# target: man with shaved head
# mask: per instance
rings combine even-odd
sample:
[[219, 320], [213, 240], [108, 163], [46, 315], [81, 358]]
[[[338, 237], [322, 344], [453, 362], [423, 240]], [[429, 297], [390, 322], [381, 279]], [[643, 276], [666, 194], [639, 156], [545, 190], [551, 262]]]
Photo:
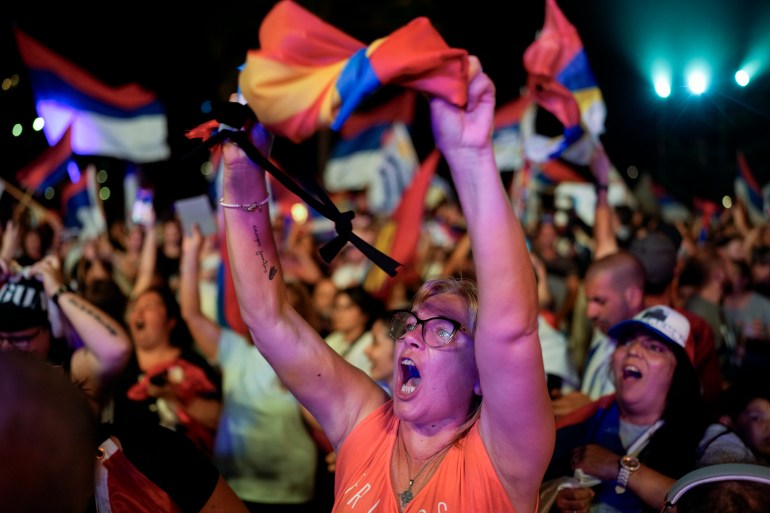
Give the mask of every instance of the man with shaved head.
[[643, 309], [645, 296], [644, 292], [645, 276], [644, 269], [638, 259], [628, 252], [622, 250], [602, 257], [594, 261], [587, 270], [584, 280], [584, 290], [587, 303], [586, 314], [593, 327], [593, 333], [583, 372], [580, 391], [573, 392], [555, 399], [552, 404], [555, 416], [560, 417], [602, 396], [614, 392], [614, 384], [610, 372], [611, 357], [616, 345], [615, 341], [607, 335], [609, 328], [621, 321], [631, 318]]

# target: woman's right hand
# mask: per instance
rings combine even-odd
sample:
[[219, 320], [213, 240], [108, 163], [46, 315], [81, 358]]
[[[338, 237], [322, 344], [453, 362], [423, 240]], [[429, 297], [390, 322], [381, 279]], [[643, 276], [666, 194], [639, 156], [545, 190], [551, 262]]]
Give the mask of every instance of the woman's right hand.
[[182, 246], [182, 255], [191, 257], [192, 258], [198, 258], [203, 244], [204, 240], [197, 223], [194, 223], [189, 234], [185, 233], [183, 237]]
[[576, 487], [574, 488], [564, 488], [558, 491], [551, 511], [557, 510], [561, 513], [588, 513], [592, 501], [595, 493], [591, 488], [585, 487]]
[[[236, 144], [228, 141], [223, 144], [223, 159], [225, 167], [229, 169], [231, 175], [240, 175], [245, 172], [251, 173], [255, 164], [251, 162], [246, 153]], [[272, 134], [263, 127], [261, 123], [255, 122], [248, 127], [250, 141], [263, 156], [269, 158], [274, 138]], [[232, 94], [229, 101], [243, 103], [245, 100], [237, 94]]]

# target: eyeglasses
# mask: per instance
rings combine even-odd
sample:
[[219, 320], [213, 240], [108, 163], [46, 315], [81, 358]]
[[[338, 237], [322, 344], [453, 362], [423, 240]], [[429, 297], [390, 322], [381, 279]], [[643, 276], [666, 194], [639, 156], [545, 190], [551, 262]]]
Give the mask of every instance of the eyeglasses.
[[442, 347], [450, 343], [454, 336], [459, 331], [468, 332], [460, 322], [450, 319], [442, 317], [434, 317], [422, 320], [410, 311], [397, 311], [393, 313], [390, 325], [389, 334], [394, 340], [400, 340], [409, 332], [414, 331], [420, 325], [422, 325], [422, 337], [424, 341], [428, 346], [438, 348]]
[[12, 336], [0, 334], [0, 342], [4, 341], [13, 347], [17, 349], [22, 350], [27, 349], [31, 342], [42, 333], [43, 329], [43, 327], [32, 333], [18, 336]]

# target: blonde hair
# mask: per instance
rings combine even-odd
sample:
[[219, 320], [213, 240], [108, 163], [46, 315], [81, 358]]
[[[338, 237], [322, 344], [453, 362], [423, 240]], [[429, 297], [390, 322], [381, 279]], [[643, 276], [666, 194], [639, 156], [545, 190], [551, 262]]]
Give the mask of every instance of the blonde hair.
[[465, 327], [469, 330], [471, 335], [475, 333], [478, 309], [478, 290], [477, 285], [474, 281], [463, 278], [438, 278], [429, 280], [422, 284], [416, 293], [412, 301], [412, 309], [416, 309], [420, 305], [424, 303], [430, 298], [442, 294], [453, 294], [463, 298], [466, 302], [470, 313], [469, 326]]
[[[470, 312], [468, 329], [472, 337], [475, 333], [479, 303], [478, 296], [478, 288], [475, 281], [464, 278], [437, 278], [426, 281], [417, 291], [412, 301], [412, 309], [416, 309], [420, 305], [426, 302], [430, 298], [442, 294], [454, 294], [464, 299]], [[466, 420], [459, 429], [455, 442], [462, 438], [479, 418], [482, 396], [474, 395], [469, 410], [469, 414]]]

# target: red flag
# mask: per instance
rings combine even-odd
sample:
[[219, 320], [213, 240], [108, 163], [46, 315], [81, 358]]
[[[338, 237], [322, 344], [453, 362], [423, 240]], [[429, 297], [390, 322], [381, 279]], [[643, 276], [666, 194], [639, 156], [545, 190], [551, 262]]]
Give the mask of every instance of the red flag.
[[545, 23], [537, 38], [524, 52], [524, 65], [528, 72], [527, 86], [536, 101], [559, 119], [566, 128], [580, 123], [580, 109], [571, 91], [558, 80], [558, 76], [582, 50], [582, 42], [575, 28], [564, 15], [554, 0], [546, 0], [546, 16]]
[[746, 183], [752, 192], [756, 193], [757, 195], [761, 195], [761, 189], [753, 173], [750, 168], [743, 152], [739, 151], [737, 155], [737, 159], [740, 176]]
[[[407, 267], [414, 263], [424, 215], [425, 197], [440, 160], [440, 152], [434, 149], [421, 165], [403, 196], [401, 201], [391, 217], [381, 229], [374, 244], [376, 248], [386, 253]], [[379, 268], [373, 267], [367, 275], [364, 281], [364, 288], [372, 294], [382, 300], [386, 300], [395, 281]]]
[[72, 155], [71, 142], [71, 127], [68, 127], [57, 143], [45, 150], [36, 158], [16, 173], [16, 177], [19, 182], [25, 189], [39, 192], [49, 186], [53, 186], [59, 183], [66, 175], [66, 165], [69, 161]]
[[232, 276], [226, 243], [226, 238], [225, 229], [219, 230], [219, 238], [221, 262], [219, 285], [220, 302], [221, 306], [220, 311], [220, 323], [250, 340], [248, 328], [245, 324], [241, 316]]
[[527, 87], [535, 101], [559, 120], [564, 127], [563, 136], [553, 139], [547, 147], [548, 154], [533, 156], [538, 162], [568, 154], [569, 160], [585, 165], [589, 163], [593, 148], [593, 140], [603, 133], [606, 111], [601, 93], [590, 66], [577, 30], [564, 15], [554, 0], [546, 0], [546, 15], [544, 25], [537, 38], [524, 53], [524, 65], [528, 72]]

